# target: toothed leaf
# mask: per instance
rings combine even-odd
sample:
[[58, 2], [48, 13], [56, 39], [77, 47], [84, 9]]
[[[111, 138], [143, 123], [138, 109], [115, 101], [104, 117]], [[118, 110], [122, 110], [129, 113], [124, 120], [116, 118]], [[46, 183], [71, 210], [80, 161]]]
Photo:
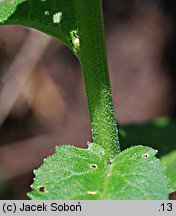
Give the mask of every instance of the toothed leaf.
[[153, 199], [168, 199], [168, 191], [165, 179], [163, 168], [159, 160], [155, 157], [156, 151], [151, 148], [139, 146], [129, 148], [118, 155], [114, 160], [114, 161], [108, 164], [104, 150], [99, 145], [91, 144], [88, 149], [81, 149], [70, 146], [57, 147], [56, 152], [54, 155], [45, 160], [44, 164], [35, 172], [36, 177], [33, 186], [34, 190], [28, 194], [31, 199], [53, 199], [64, 200], [97, 199], [114, 200]]

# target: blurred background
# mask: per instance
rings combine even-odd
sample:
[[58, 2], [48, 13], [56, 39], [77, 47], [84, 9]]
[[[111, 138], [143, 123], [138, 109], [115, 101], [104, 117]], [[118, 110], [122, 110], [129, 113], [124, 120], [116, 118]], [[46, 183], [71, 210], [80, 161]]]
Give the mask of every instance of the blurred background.
[[[54, 153], [56, 145], [69, 144], [81, 147], [86, 147], [86, 142], [91, 140], [87, 104], [82, 75], [79, 63], [72, 53], [59, 41], [37, 31], [18, 26], [5, 26], [0, 28], [0, 182], [0, 199], [27, 199], [26, 192], [31, 191], [30, 186], [33, 177], [32, 170], [42, 164], [43, 158]], [[104, 12], [108, 57], [113, 96], [118, 123], [122, 125], [130, 123], [147, 121], [163, 115], [170, 116], [174, 121], [176, 116], [176, 101], [175, 88], [176, 76], [175, 72], [176, 68], [176, 2], [169, 0], [109, 0], [104, 2]]]

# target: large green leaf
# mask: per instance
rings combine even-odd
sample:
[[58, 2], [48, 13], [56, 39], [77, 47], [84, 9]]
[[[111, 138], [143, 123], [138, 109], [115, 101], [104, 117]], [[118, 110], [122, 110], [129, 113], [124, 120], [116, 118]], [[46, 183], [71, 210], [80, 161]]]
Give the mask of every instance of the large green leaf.
[[152, 121], [143, 123], [133, 124], [122, 126], [119, 130], [119, 134], [121, 146], [122, 149], [126, 149], [126, 148], [131, 146], [132, 145], [144, 145], [149, 146], [160, 151], [158, 151], [158, 156], [160, 157], [176, 149], [176, 123], [170, 120], [170, 119], [166, 117], [162, 117]]
[[70, 146], [57, 147], [55, 154], [44, 161], [44, 163], [35, 173], [35, 180], [32, 186], [34, 190], [28, 194], [31, 199], [60, 199], [64, 200], [73, 199], [113, 199], [122, 200], [133, 199], [168, 199], [168, 191], [162, 166], [157, 158], [155, 157], [156, 151], [149, 147], [138, 146], [129, 148], [118, 155], [113, 162], [107, 162], [103, 148], [95, 144], [90, 144], [88, 149], [81, 149]]
[[29, 27], [31, 27], [46, 33], [59, 39], [63, 42], [69, 47], [73, 50], [73, 46], [71, 42], [71, 36], [70, 31], [77, 30], [75, 13], [74, 0], [68, 0], [70, 1], [64, 0], [4, 0], [0, 5], [0, 25], [23, 25]]
[[163, 156], [161, 159], [162, 164], [166, 167], [166, 174], [167, 176], [170, 189], [170, 192], [175, 192], [176, 190], [176, 150], [172, 152], [167, 155]]

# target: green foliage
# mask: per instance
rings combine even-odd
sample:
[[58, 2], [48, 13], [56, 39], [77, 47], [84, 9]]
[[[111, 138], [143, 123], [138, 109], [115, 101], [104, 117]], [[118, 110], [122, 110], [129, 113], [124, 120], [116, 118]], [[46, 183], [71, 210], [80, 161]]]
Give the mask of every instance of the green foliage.
[[161, 162], [166, 168], [166, 174], [168, 179], [168, 183], [170, 188], [170, 192], [175, 192], [176, 190], [176, 150], [166, 155], [161, 158]]
[[176, 149], [176, 124], [166, 117], [162, 117], [152, 121], [151, 121], [139, 124], [133, 124], [122, 126], [119, 130], [119, 137], [121, 145], [122, 150], [127, 148], [131, 146], [132, 145], [146, 145], [158, 150], [158, 156], [160, 157]]
[[118, 155], [112, 162], [108, 164], [104, 149], [98, 145], [94, 144], [90, 144], [88, 149], [81, 149], [70, 146], [66, 146], [58, 147], [55, 154], [46, 159], [44, 163], [35, 173], [35, 183], [31, 186], [35, 189], [28, 195], [33, 199], [60, 199], [64, 200], [71, 199], [106, 199], [110, 200], [119, 199], [125, 200], [126, 199], [168, 199], [168, 192], [166, 183], [164, 179], [164, 174], [163, 169], [158, 159], [155, 157], [156, 151], [148, 147], [137, 146], [129, 148]]
[[176, 137], [175, 133], [176, 129], [176, 125], [174, 121], [173, 123], [168, 117], [161, 117], [153, 121], [147, 122], [140, 124], [134, 124], [123, 126], [119, 131], [119, 135], [121, 143], [121, 148], [124, 149], [128, 148], [132, 145], [144, 145], [149, 146], [155, 149], [158, 149], [158, 155], [161, 159], [162, 164], [166, 167], [166, 175], [168, 179], [169, 189], [170, 187], [170, 192], [172, 192], [176, 191], [176, 150], [175, 152], [176, 146]]
[[[80, 60], [86, 85], [86, 89], [89, 107], [93, 138], [96, 143], [104, 146], [108, 153], [109, 157], [115, 156], [120, 150], [117, 131], [111, 91], [109, 80], [105, 45], [104, 36], [103, 18], [102, 15], [101, 0], [86, 1], [78, 0], [68, 0], [70, 1], [62, 0], [6, 0], [0, 4], [0, 24], [5, 25], [22, 25], [34, 28], [46, 33], [59, 39], [69, 47]], [[78, 36], [76, 34], [78, 30]]]
[[71, 49], [73, 50], [74, 46], [72, 45], [70, 32], [77, 29], [75, 11], [74, 0], [68, 0], [70, 1], [62, 0], [4, 0], [0, 5], [0, 25], [21, 25], [34, 28], [50, 35], [59, 39], [64, 43]]
[[[22, 25], [34, 28], [46, 33], [59, 39], [71, 49], [79, 59], [82, 67], [88, 101], [93, 140], [95, 144], [89, 145], [88, 149], [81, 149], [70, 146], [57, 147], [55, 155], [49, 157], [39, 169], [35, 171], [35, 180], [32, 186], [34, 190], [28, 194], [31, 199], [168, 199], [168, 189], [163, 168], [159, 160], [155, 157], [156, 151], [149, 147], [138, 146], [129, 148], [120, 153], [120, 149], [111, 92], [108, 71], [104, 34], [101, 0], [68, 0], [5, 0], [0, 5], [0, 25]], [[161, 134], [161, 130], [166, 131], [168, 122], [161, 121], [139, 128], [133, 125], [124, 127], [120, 131], [122, 147], [125, 148], [131, 146], [131, 144], [151, 144], [154, 146], [161, 147], [161, 143], [165, 141], [164, 145], [168, 145], [169, 138], [158, 141], [156, 137], [157, 132]], [[173, 167], [173, 159], [168, 165], [167, 173], [170, 175], [169, 167]], [[163, 145], [163, 149], [163, 154], [167, 151]], [[171, 160], [166, 158], [163, 163]], [[172, 183], [175, 177], [168, 177], [172, 179]]]

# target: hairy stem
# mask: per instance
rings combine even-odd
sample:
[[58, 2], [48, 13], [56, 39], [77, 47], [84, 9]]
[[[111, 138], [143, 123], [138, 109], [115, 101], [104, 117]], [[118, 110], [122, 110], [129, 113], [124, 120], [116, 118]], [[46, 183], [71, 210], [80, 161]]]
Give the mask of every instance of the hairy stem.
[[113, 159], [120, 151], [120, 147], [119, 143], [118, 134], [113, 103], [111, 90], [108, 71], [107, 57], [106, 52], [104, 30], [102, 8], [102, 4], [101, 0], [75, 0], [76, 11], [79, 36], [80, 39], [79, 56], [84, 77], [89, 109], [92, 132], [93, 141], [98, 144], [102, 146], [106, 151], [108, 160]]

